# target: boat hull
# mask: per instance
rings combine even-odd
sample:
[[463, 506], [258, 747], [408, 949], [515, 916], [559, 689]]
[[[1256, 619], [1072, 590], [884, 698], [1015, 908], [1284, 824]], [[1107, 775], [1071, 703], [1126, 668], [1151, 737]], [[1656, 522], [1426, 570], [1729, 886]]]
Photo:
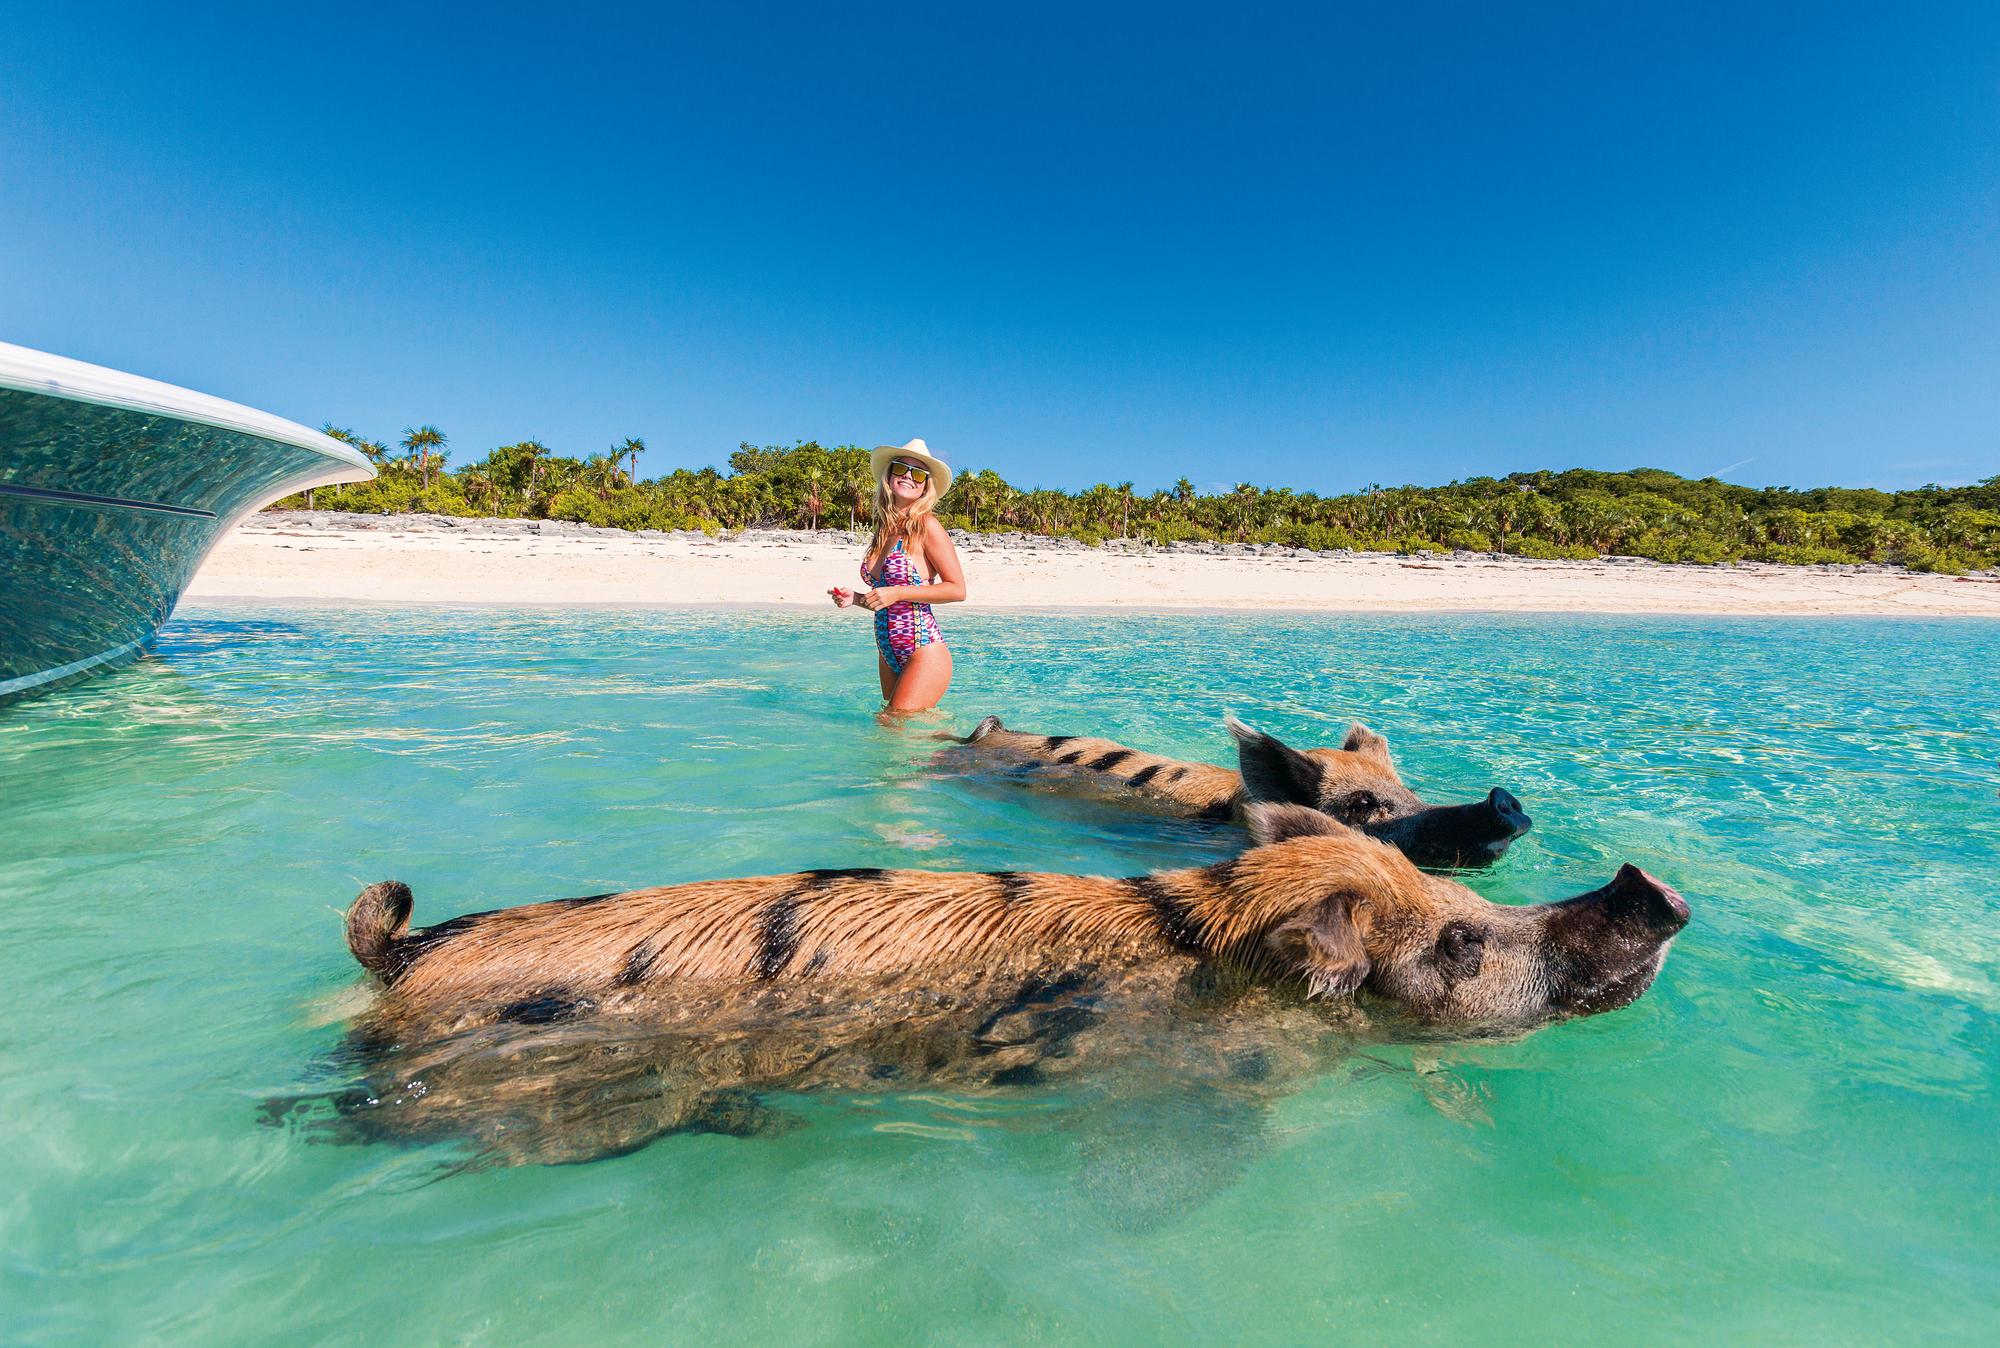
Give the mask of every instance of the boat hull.
[[[52, 380], [37, 388], [0, 387], [0, 700], [17, 698], [121, 663], [141, 652], [167, 618], [208, 552], [235, 521], [266, 503], [310, 486], [369, 477], [366, 461], [295, 441], [326, 438], [297, 426], [286, 440], [243, 425], [220, 424], [203, 402], [230, 409], [233, 405], [119, 376], [196, 402], [194, 411], [86, 400]], [[171, 402], [158, 396], [124, 402]], [[246, 422], [263, 415], [240, 409]]]

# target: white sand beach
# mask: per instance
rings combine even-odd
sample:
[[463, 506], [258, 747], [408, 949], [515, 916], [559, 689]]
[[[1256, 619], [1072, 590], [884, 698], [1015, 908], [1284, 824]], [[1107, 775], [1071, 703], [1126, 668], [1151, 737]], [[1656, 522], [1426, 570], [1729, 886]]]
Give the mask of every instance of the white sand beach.
[[[1115, 543], [1093, 549], [1067, 541], [1004, 535], [960, 538], [973, 606], [993, 608], [1117, 607], [1370, 612], [1476, 611], [1853, 616], [2000, 616], [2000, 577], [1917, 575], [1893, 567], [1669, 566], [1642, 560], [1541, 561], [1473, 554], [1424, 558], [1235, 545], [1179, 545], [1168, 550]], [[861, 541], [845, 531], [751, 531], [723, 538], [604, 530], [555, 522], [272, 512], [248, 519], [215, 549], [186, 592], [189, 599], [248, 598], [420, 603], [825, 605], [827, 586], [855, 584]]]

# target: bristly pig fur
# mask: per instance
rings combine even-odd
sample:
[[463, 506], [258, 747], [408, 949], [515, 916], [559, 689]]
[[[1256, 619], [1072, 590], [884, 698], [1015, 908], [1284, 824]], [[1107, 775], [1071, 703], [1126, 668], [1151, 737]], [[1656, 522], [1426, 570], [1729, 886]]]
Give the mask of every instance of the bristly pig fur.
[[[1609, 887], [1564, 904], [1527, 908], [1495, 906], [1450, 879], [1423, 874], [1398, 852], [1308, 808], [1258, 803], [1248, 807], [1253, 849], [1225, 863], [1117, 879], [1050, 874], [843, 870], [700, 882], [470, 914], [412, 933], [410, 890], [396, 881], [372, 885], [359, 895], [346, 917], [350, 950], [404, 1005], [453, 1013], [552, 1000], [598, 1004], [679, 984], [768, 985], [884, 977], [935, 985], [1005, 969], [1225, 966], [1257, 981], [1296, 985], [1312, 995], [1345, 996], [1364, 987], [1423, 1018], [1472, 1021], [1523, 1020], [1571, 1010], [1558, 989], [1578, 990], [1591, 976], [1591, 942], [1612, 929], [1563, 916], [1619, 890], [1623, 906], [1648, 918], [1632, 929], [1660, 952], [1685, 918], [1685, 905], [1657, 882], [1628, 866]], [[1481, 959], [1431, 960], [1432, 948], [1455, 923], [1477, 936]], [[1639, 962], [1618, 956], [1614, 975], [1631, 975]], [[1573, 949], [1552, 943], [1567, 932]]]
[[1607, 887], [1562, 903], [1523, 908], [1490, 905], [1454, 881], [1421, 873], [1397, 852], [1304, 807], [1254, 804], [1246, 812], [1255, 848], [1231, 862], [1123, 879], [1003, 872], [823, 871], [649, 889], [476, 913], [411, 932], [409, 889], [392, 881], [367, 887], [347, 914], [349, 948], [387, 989], [353, 1027], [348, 1051], [365, 1082], [327, 1095], [272, 1100], [266, 1115], [359, 1138], [468, 1139], [487, 1162], [567, 1162], [620, 1153], [668, 1132], [756, 1133], [783, 1123], [761, 1100], [769, 1092], [1012, 1087], [1089, 1069], [1102, 1083], [1125, 1064], [1263, 1093], [1305, 1071], [1357, 1028], [1357, 994], [1458, 1034], [1613, 1009], [1645, 991], [1687, 913], [1673, 891], [1628, 866]]

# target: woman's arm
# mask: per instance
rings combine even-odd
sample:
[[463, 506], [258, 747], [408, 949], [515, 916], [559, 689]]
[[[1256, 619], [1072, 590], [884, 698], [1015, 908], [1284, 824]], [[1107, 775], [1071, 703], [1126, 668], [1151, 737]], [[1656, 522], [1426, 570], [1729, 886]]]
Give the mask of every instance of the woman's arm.
[[878, 610], [903, 601], [937, 604], [964, 601], [968, 594], [960, 563], [947, 531], [934, 517], [926, 517], [922, 550], [925, 563], [934, 580], [926, 585], [882, 587], [857, 597], [856, 602], [864, 607]]

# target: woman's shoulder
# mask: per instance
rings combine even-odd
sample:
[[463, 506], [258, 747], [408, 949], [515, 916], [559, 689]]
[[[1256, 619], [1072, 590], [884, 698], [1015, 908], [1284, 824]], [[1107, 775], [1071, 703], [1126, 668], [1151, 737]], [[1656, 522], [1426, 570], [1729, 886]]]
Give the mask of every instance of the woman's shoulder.
[[922, 522], [922, 542], [927, 543], [949, 543], [949, 535], [944, 525], [933, 515], [926, 515]]

